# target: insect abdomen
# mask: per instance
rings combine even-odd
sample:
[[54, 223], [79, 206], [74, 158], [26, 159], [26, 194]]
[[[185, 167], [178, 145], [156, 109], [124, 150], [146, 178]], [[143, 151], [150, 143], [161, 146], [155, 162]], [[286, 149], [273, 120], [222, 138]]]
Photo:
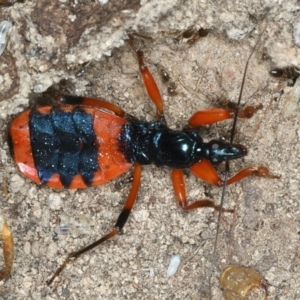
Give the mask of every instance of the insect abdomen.
[[21, 172], [36, 182], [44, 184], [52, 187], [83, 188], [88, 186], [102, 184], [118, 176], [127, 170], [131, 165], [120, 151], [118, 139], [121, 129], [126, 120], [116, 116], [97, 109], [83, 106], [62, 106], [55, 108], [49, 106], [23, 112], [11, 124], [10, 131], [12, 150], [15, 160]]

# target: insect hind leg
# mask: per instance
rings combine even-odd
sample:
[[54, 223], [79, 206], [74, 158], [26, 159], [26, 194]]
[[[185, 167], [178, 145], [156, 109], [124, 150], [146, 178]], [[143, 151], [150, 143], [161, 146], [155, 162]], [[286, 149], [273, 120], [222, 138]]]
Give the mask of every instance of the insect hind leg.
[[54, 280], [63, 270], [67, 264], [75, 260], [80, 256], [85, 253], [91, 250], [117, 235], [122, 229], [126, 223], [137, 197], [137, 194], [139, 189], [141, 177], [141, 169], [142, 171], [141, 165], [135, 164], [134, 174], [133, 179], [132, 187], [129, 194], [124, 206], [122, 210], [112, 231], [109, 232], [109, 233], [93, 243], [88, 245], [77, 251], [69, 253], [66, 259], [56, 271], [52, 277], [46, 282], [49, 286]]
[[106, 109], [114, 113], [118, 116], [123, 117], [126, 115], [125, 111], [118, 106], [116, 105], [101, 99], [92, 98], [88, 97], [72, 96], [66, 95], [64, 96], [56, 96], [55, 99], [57, 101], [61, 104], [80, 105], [84, 105]]

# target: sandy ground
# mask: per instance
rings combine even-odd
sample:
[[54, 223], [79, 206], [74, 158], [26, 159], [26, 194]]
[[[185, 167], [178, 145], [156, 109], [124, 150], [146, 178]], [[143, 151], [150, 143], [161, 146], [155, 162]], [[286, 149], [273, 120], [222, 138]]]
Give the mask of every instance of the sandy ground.
[[[267, 165], [273, 173], [282, 175], [280, 180], [250, 178], [227, 188], [225, 208], [235, 208], [235, 213], [223, 213], [215, 264], [212, 277], [212, 299], [223, 299], [218, 279], [223, 269], [232, 264], [247, 266], [258, 270], [268, 285], [269, 299], [296, 299], [300, 298], [299, 209], [300, 161], [299, 156], [300, 147], [299, 112], [297, 86], [289, 87], [287, 78], [274, 78], [268, 74], [272, 67], [300, 66], [298, 22], [300, 6], [296, 1], [252, 1], [247, 4], [236, 1], [140, 1], [108, 1], [107, 5], [96, 1], [88, 5], [79, 1], [44, 1], [35, 4], [29, 1], [1, 8], [1, 19], [12, 21], [7, 48], [0, 58], [2, 82], [0, 86], [1, 164], [0, 180], [3, 192], [1, 210], [13, 232], [15, 244], [15, 261], [11, 275], [0, 283], [0, 299], [208, 299], [210, 292], [208, 280], [211, 264], [217, 218], [217, 213], [209, 208], [183, 213], [176, 203], [172, 189], [169, 168], [143, 167], [142, 183], [137, 202], [122, 235], [83, 256], [68, 266], [50, 288], [45, 283], [68, 253], [94, 241], [112, 228], [128, 193], [130, 184], [121, 190], [114, 188], [117, 181], [84, 190], [56, 190], [38, 186], [20, 174], [10, 156], [6, 138], [7, 126], [14, 116], [29, 106], [29, 101], [41, 97], [40, 93], [59, 81], [64, 92], [107, 99], [139, 118], [149, 121], [155, 119], [155, 111], [145, 92], [139, 74], [135, 55], [124, 41], [125, 31], [132, 30], [141, 35], [135, 39], [145, 53], [145, 58], [159, 86], [164, 99], [166, 119], [171, 128], [181, 129], [193, 113], [201, 109], [221, 105], [221, 100], [237, 101], [246, 61], [260, 33], [265, 29], [261, 41], [250, 62], [243, 97], [243, 104], [265, 106], [251, 120], [239, 120], [235, 141], [249, 148], [249, 156], [231, 163], [231, 173], [249, 165]], [[222, 190], [203, 183], [187, 171], [188, 200], [210, 197], [218, 204]], [[201, 131], [205, 140], [227, 136], [233, 122], [224, 122]], [[210, 29], [209, 36], [193, 41], [177, 38], [188, 28], [202, 28]], [[172, 278], [166, 275], [170, 257], [179, 253], [183, 262], [179, 271]], [[160, 75], [160, 67], [165, 68], [176, 85], [177, 95], [171, 96]], [[66, 234], [56, 234], [60, 225], [69, 225]], [[221, 164], [217, 169], [223, 174], [224, 168]], [[130, 176], [130, 172], [120, 179]]]

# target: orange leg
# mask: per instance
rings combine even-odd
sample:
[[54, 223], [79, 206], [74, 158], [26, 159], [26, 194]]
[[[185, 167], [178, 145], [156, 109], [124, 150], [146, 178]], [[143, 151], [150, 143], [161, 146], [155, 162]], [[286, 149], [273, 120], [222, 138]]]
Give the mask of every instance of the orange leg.
[[[214, 202], [208, 199], [204, 199], [196, 201], [191, 204], [187, 205], [186, 195], [186, 191], [183, 171], [180, 169], [172, 169], [172, 179], [175, 195], [180, 206], [183, 210], [191, 210], [202, 207], [212, 207], [216, 209], [214, 210], [219, 210], [219, 206], [215, 205]], [[226, 210], [224, 211], [228, 211], [232, 212], [232, 210]]]
[[[209, 109], [201, 111], [196, 112], [189, 120], [189, 125], [193, 127], [201, 126], [205, 125], [209, 125], [225, 120], [230, 119], [234, 117], [235, 111], [234, 109], [227, 109], [211, 108], [213, 109]], [[259, 109], [261, 109], [261, 106], [256, 107], [250, 106], [248, 106], [243, 109], [239, 110], [238, 115], [239, 118], [251, 118], [255, 112]]]
[[[193, 165], [190, 169], [197, 177], [210, 184], [220, 187], [224, 185], [224, 181], [220, 178], [215, 169], [208, 160], [204, 159], [202, 161]], [[278, 179], [281, 177], [276, 175], [270, 174], [268, 168], [261, 166], [253, 166], [255, 167], [250, 167], [243, 169], [236, 174], [227, 181], [227, 185], [234, 183], [243, 179], [249, 176], [255, 176], [269, 178]]]
[[135, 48], [132, 36], [129, 36], [129, 43], [137, 55], [138, 59], [139, 67], [142, 78], [147, 92], [151, 100], [152, 100], [156, 107], [157, 111], [157, 118], [159, 119], [163, 118], [164, 112], [163, 103], [161, 95], [156, 83], [152, 75], [144, 61], [144, 56], [142, 51]]
[[93, 98], [84, 97], [76, 96], [59, 96], [55, 98], [55, 100], [61, 102], [62, 104], [79, 105], [96, 106], [94, 107], [104, 108], [111, 111], [117, 115], [117, 116], [124, 117], [126, 112], [119, 107], [111, 103], [104, 100]]
[[135, 164], [132, 187], [129, 194], [121, 213], [118, 218], [113, 230], [93, 243], [75, 252], [69, 253], [66, 259], [60, 267], [56, 271], [52, 277], [46, 282], [49, 286], [58, 275], [59, 275], [69, 262], [76, 260], [79, 256], [96, 247], [115, 236], [121, 231], [125, 224], [129, 216], [137, 197], [138, 190], [139, 190], [141, 175], [141, 169], [142, 171], [141, 165]]

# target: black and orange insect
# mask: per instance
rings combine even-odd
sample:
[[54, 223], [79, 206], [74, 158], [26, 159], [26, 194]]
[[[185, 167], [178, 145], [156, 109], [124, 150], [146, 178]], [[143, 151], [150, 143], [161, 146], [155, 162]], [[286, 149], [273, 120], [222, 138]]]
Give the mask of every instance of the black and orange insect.
[[[236, 115], [241, 118], [250, 118], [254, 113], [256, 108], [249, 106], [241, 110], [213, 108], [196, 112], [189, 120], [187, 128], [180, 130], [173, 130], [168, 127], [165, 120], [163, 102], [158, 88], [154, 79], [144, 61], [144, 53], [134, 47], [133, 38], [129, 38], [129, 43], [136, 53], [141, 74], [145, 87], [150, 98], [156, 106], [156, 121], [150, 122], [141, 121], [126, 113], [119, 107], [103, 100], [83, 97], [66, 96], [60, 97], [62, 105], [57, 107], [47, 106], [24, 111], [12, 121], [9, 130], [9, 137], [12, 154], [15, 161], [21, 172], [38, 184], [56, 188], [83, 188], [102, 184], [111, 180], [134, 167], [132, 186], [129, 195], [113, 229], [109, 233], [93, 243], [75, 252], [70, 253], [67, 258], [48, 282], [50, 284], [60, 273], [69, 262], [118, 234], [126, 223], [137, 197], [141, 179], [142, 165], [154, 164], [158, 166], [167, 166], [172, 169], [171, 174], [176, 198], [182, 210], [191, 210], [202, 207], [210, 207], [219, 208], [213, 201], [206, 199], [196, 201], [190, 204], [187, 203], [184, 176], [184, 169], [190, 169], [193, 174], [207, 183], [220, 187], [224, 186], [224, 182], [217, 173], [213, 165], [226, 161], [243, 157], [247, 154], [247, 149], [242, 145], [215, 139], [205, 144], [199, 134], [197, 127], [211, 124], [232, 118]], [[231, 184], [249, 176], [256, 176], [274, 178], [278, 178], [270, 174], [268, 168], [261, 166], [245, 168], [229, 179], [226, 184]]]

